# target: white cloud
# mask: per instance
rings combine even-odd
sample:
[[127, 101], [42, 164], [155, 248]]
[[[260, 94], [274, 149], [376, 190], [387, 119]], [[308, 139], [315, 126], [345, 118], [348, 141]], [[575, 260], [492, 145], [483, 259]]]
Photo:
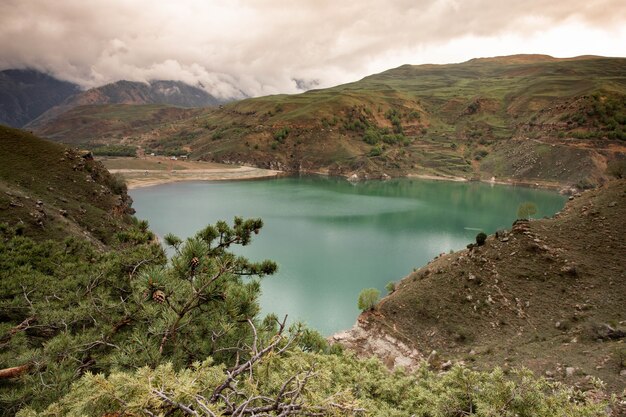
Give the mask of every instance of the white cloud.
[[339, 2], [327, 0], [182, 0], [168, 2], [112, 0], [89, 1], [77, 0], [3, 0], [0, 4], [0, 68], [33, 67], [89, 87], [117, 80], [178, 79], [192, 84], [201, 83], [211, 93], [224, 98], [298, 91], [295, 80], [318, 81], [322, 87], [357, 79], [369, 74], [404, 64], [459, 62], [475, 57], [527, 53], [545, 53], [557, 56], [589, 54], [626, 56], [626, 3], [620, 0], [576, 0], [547, 2], [536, 0], [509, 2], [485, 0], [368, 0]]

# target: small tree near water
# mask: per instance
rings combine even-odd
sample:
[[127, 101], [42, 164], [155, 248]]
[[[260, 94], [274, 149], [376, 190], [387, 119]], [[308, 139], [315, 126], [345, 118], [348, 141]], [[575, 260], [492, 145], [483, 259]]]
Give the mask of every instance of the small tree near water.
[[358, 302], [358, 306], [360, 310], [364, 312], [369, 310], [373, 310], [379, 300], [380, 293], [378, 289], [372, 288], [366, 288], [361, 291], [359, 295]]

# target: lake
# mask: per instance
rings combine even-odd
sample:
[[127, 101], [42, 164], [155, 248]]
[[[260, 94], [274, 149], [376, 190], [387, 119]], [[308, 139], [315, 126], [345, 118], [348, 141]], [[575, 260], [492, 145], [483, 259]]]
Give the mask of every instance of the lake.
[[231, 223], [234, 216], [263, 218], [264, 227], [249, 246], [235, 250], [253, 261], [272, 259], [279, 264], [279, 273], [263, 279], [260, 302], [264, 313], [274, 312], [280, 317], [289, 314], [290, 321], [299, 320], [327, 335], [352, 327], [358, 315], [357, 301], [359, 292], [364, 288], [377, 287], [384, 295], [387, 282], [397, 281], [441, 253], [464, 248], [481, 231], [490, 234], [499, 229], [509, 228], [517, 216], [518, 206], [524, 202], [533, 202], [539, 208], [535, 217], [551, 216], [563, 207], [566, 198], [552, 191], [484, 184], [402, 179], [351, 184], [344, 179], [317, 177], [291, 177], [266, 180], [230, 182], [195, 182], [175, 183], [130, 190], [138, 217], [149, 221], [151, 229], [161, 237], [170, 232], [182, 238], [190, 236], [208, 224], [221, 220]]

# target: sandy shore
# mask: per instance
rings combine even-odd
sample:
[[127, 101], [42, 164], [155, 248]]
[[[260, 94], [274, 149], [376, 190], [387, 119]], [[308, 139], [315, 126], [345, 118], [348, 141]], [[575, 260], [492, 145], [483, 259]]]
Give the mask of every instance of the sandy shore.
[[[485, 179], [481, 179], [477, 182], [494, 185], [516, 186], [532, 188], [539, 188], [553, 190], [567, 190], [571, 188], [570, 186], [556, 182], [536, 180], [536, 181], [529, 180], [521, 181], [510, 179], [499, 180], [493, 179], [489, 180]], [[408, 174], [406, 178], [412, 178], [443, 181], [462, 182], [467, 182], [471, 180], [463, 177], [447, 176], [441, 176], [425, 174]]]
[[152, 170], [130, 169], [110, 169], [109, 171], [114, 174], [119, 174], [125, 179], [129, 189], [151, 186], [173, 182], [188, 181], [209, 181], [232, 180], [240, 180], [261, 178], [276, 177], [284, 174], [280, 171], [270, 170], [252, 167], [242, 166], [243, 167], [231, 168], [191, 169], [179, 170]]
[[[186, 181], [212, 181], [235, 180], [244, 180], [277, 177], [286, 174], [281, 171], [245, 166], [232, 167], [215, 165], [211, 168], [170, 170], [158, 169], [108, 169], [112, 173], [121, 175], [125, 180], [129, 189], [152, 186], [161, 184]], [[492, 184], [551, 189], [562, 189], [563, 185], [558, 183], [504, 180], [482, 180], [481, 182]], [[459, 182], [465, 182], [469, 180], [462, 177], [429, 175], [425, 174], [408, 174], [406, 178]]]
[[463, 177], [447, 176], [441, 176], [425, 174], [409, 174], [408, 173], [407, 178], [413, 178], [430, 180], [445, 181], [461, 182], [465, 182], [469, 181], [467, 179]]

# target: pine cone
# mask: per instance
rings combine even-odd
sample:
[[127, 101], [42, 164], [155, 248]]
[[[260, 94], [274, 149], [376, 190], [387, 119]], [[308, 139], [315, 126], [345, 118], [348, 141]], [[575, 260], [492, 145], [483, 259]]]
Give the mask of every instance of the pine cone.
[[164, 302], [166, 297], [164, 292], [161, 290], [157, 290], [152, 293], [152, 298], [155, 302], [160, 303], [160, 304]]
[[197, 257], [193, 257], [190, 262], [190, 266], [192, 270], [195, 270], [198, 266], [200, 262], [198, 258]]

